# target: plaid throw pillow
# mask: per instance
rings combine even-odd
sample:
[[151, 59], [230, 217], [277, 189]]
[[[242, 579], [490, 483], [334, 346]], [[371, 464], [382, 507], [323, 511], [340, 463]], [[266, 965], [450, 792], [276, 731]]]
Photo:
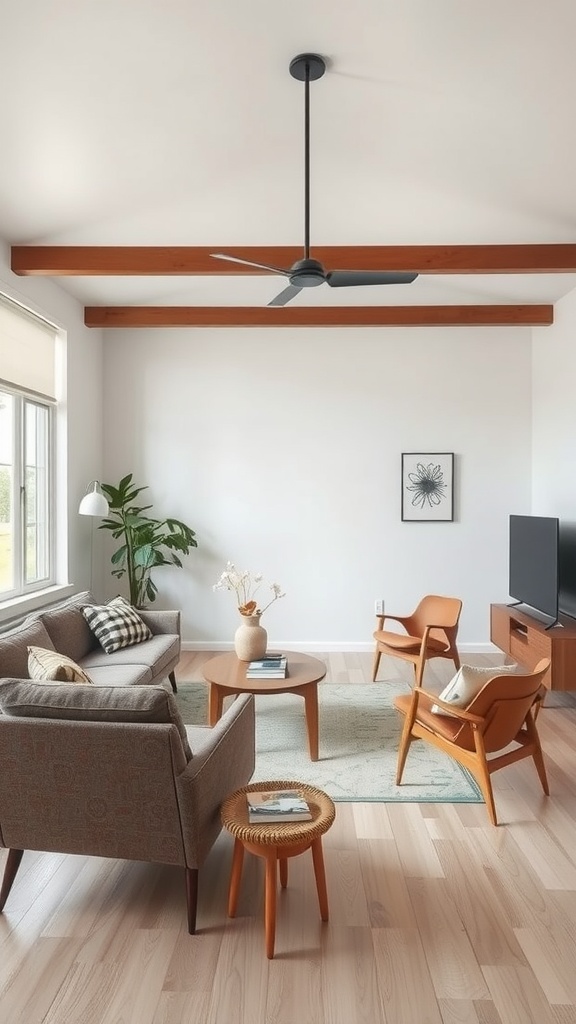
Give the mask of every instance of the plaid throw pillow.
[[111, 600], [105, 605], [87, 605], [82, 608], [83, 614], [89, 626], [106, 652], [111, 653], [121, 648], [137, 644], [152, 637], [152, 633], [133, 607], [127, 600], [120, 596]]

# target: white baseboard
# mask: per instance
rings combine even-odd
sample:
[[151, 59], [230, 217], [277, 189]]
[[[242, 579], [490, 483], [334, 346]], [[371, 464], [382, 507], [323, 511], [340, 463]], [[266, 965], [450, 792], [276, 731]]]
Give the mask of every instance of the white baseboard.
[[[292, 642], [269, 640], [269, 646], [270, 650], [288, 651], [304, 651], [308, 653], [372, 653], [374, 649], [374, 642], [341, 642], [329, 641], [323, 642], [311, 641]], [[229, 641], [207, 641], [183, 640], [181, 646], [184, 651], [209, 651], [225, 652], [233, 649], [233, 643]], [[499, 648], [489, 642], [479, 642], [458, 644], [459, 654], [480, 654], [485, 655], [502, 654]]]

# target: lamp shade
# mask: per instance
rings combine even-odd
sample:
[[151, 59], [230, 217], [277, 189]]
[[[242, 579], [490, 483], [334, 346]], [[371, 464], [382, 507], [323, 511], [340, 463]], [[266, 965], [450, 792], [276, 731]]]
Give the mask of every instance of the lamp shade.
[[79, 508], [79, 514], [82, 515], [97, 517], [102, 517], [107, 515], [109, 511], [109, 505], [107, 500], [99, 488], [100, 486], [97, 481], [93, 481], [92, 489], [88, 491], [81, 501]]

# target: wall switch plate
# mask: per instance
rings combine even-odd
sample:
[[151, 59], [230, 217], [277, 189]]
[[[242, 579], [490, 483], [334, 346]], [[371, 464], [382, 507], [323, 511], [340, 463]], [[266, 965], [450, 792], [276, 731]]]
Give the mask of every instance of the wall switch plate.
[[375, 604], [375, 615], [384, 615], [385, 603], [383, 599], [376, 599]]

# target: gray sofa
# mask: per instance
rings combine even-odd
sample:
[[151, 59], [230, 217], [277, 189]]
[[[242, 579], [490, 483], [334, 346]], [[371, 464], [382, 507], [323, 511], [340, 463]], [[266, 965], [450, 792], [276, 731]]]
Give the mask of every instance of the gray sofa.
[[26, 849], [156, 862], [184, 867], [189, 933], [195, 932], [199, 870], [222, 828], [219, 805], [232, 791], [245, 785], [253, 775], [255, 758], [254, 696], [240, 695], [213, 728], [183, 726], [174, 697], [166, 685], [123, 686], [39, 682], [22, 679], [1, 679], [0, 684], [0, 845], [9, 849], [0, 894], [1, 913]]
[[66, 601], [31, 615], [19, 626], [0, 635], [0, 679], [6, 677], [28, 679], [28, 645], [56, 651], [70, 658], [84, 669], [94, 683], [105, 685], [139, 685], [160, 683], [168, 677], [176, 693], [176, 681], [174, 671], [180, 657], [181, 644], [180, 627], [180, 612], [175, 610], [139, 610], [138, 614], [154, 634], [151, 639], [123, 648], [110, 654], [105, 652], [89, 627], [81, 611], [82, 606], [97, 603], [89, 590], [73, 596]]

